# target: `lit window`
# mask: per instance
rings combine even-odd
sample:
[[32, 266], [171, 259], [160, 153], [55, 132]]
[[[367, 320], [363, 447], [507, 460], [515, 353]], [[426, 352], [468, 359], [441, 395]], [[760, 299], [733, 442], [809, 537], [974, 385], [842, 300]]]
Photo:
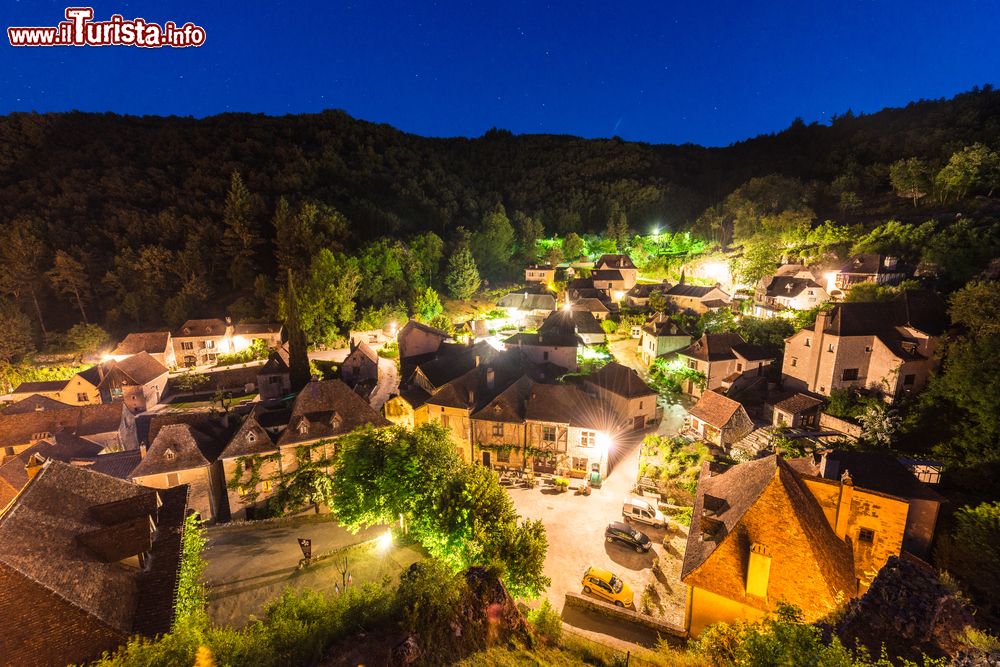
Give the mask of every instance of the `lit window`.
[[263, 493], [267, 493], [271, 492], [272, 488], [272, 482], [269, 480], [264, 480], [261, 484], [261, 490]]
[[596, 433], [592, 431], [581, 431], [581, 441], [580, 443], [582, 447], [592, 447], [596, 446]]
[[556, 442], [556, 428], [553, 426], [543, 426], [542, 431], [542, 440], [545, 442]]
[[492, 432], [494, 437], [502, 437], [504, 434], [504, 428], [503, 424], [498, 423], [494, 423], [492, 427]]
[[579, 457], [572, 457], [572, 464], [573, 470], [586, 472], [587, 468], [588, 460], [587, 458]]
[[698, 362], [694, 360], [688, 360], [687, 364], [688, 368], [694, 370], [698, 370]]
[[84, 403], [89, 402], [89, 395], [86, 393], [78, 393], [77, 396], [77, 402]]

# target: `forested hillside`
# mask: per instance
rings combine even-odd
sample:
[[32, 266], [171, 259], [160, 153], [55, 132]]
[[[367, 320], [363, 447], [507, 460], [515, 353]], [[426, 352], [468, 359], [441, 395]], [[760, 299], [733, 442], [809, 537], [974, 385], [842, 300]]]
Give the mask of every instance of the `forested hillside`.
[[[229, 114], [204, 119], [118, 116], [111, 114], [14, 114], [0, 119], [0, 216], [5, 232], [0, 288], [34, 319], [64, 330], [84, 314], [115, 329], [153, 326], [231, 308], [265, 317], [276, 304], [266, 296], [274, 280], [291, 269], [307, 269], [319, 248], [329, 249], [328, 270], [359, 260], [363, 278], [358, 305], [413, 298], [412, 289], [440, 283], [441, 259], [479, 230], [498, 203], [503, 205], [518, 235], [489, 239], [515, 245], [538, 235], [599, 232], [614, 224], [645, 232], [654, 224], [672, 230], [689, 229], [724, 246], [739, 240], [737, 216], [725, 211], [727, 196], [751, 178], [782, 174], [777, 199], [769, 209], [808, 210], [811, 225], [824, 221], [877, 223], [892, 217], [912, 221], [959, 211], [991, 212], [992, 201], [975, 202], [976, 189], [952, 193], [930, 182], [956, 151], [977, 144], [1000, 148], [1000, 93], [985, 87], [946, 101], [924, 101], [866, 116], [845, 113], [828, 126], [796, 124], [779, 134], [762, 136], [724, 148], [649, 145], [618, 140], [587, 140], [565, 136], [518, 136], [496, 129], [477, 139], [427, 139], [358, 120], [336, 111], [287, 117]], [[917, 157], [930, 183], [911, 192], [894, 188], [889, 169], [896, 161]], [[366, 261], [401, 275], [397, 286], [373, 269], [365, 275]], [[44, 277], [56, 267], [62, 250], [61, 280]], [[406, 276], [415, 270], [426, 276], [415, 285]], [[507, 278], [480, 266], [485, 278]], [[497, 273], [509, 271], [512, 263], [500, 261]]]

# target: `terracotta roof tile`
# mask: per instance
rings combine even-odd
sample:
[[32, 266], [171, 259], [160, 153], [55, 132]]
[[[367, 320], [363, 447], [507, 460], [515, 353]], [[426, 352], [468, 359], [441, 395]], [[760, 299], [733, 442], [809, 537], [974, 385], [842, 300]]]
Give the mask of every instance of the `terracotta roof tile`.
[[170, 332], [163, 331], [161, 332], [131, 333], [126, 336], [111, 353], [112, 356], [118, 356], [138, 354], [140, 352], [156, 353], [161, 354], [165, 353], [170, 342]]
[[586, 382], [594, 384], [620, 396], [628, 398], [637, 398], [645, 396], [654, 396], [658, 394], [645, 383], [634, 369], [625, 366], [616, 362], [610, 362], [593, 374], [586, 378]]
[[741, 404], [720, 394], [712, 389], [703, 393], [696, 404], [690, 408], [689, 413], [700, 420], [720, 429], [727, 424], [736, 412], [742, 409]]
[[283, 446], [326, 438], [333, 438], [350, 432], [364, 425], [386, 426], [390, 423], [374, 410], [369, 403], [357, 395], [353, 390], [340, 380], [327, 380], [309, 382], [297, 396], [293, 404], [292, 415], [288, 426], [279, 439], [278, 446]]

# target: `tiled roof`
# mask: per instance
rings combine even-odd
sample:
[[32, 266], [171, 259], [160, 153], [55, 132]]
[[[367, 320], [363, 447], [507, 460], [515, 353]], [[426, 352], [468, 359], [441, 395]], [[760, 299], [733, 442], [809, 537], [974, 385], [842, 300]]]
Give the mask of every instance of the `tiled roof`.
[[183, 323], [172, 336], [176, 337], [195, 337], [207, 335], [210, 336], [224, 336], [229, 325], [223, 319], [215, 318], [210, 319], [203, 319], [189, 320]]
[[425, 404], [462, 409], [477, 410], [491, 401], [494, 397], [527, 372], [532, 370], [531, 366], [518, 351], [512, 350], [484, 362], [444, 385], [426, 400]]
[[35, 434], [46, 433], [53, 434], [65, 431], [83, 437], [117, 431], [122, 421], [124, 406], [120, 403], [74, 406], [61, 409], [49, 409], [35, 412], [0, 415], [0, 446], [8, 446], [24, 444], [32, 440]]
[[114, 364], [113, 368], [127, 375], [135, 384], [144, 385], [168, 373], [167, 367], [153, 357], [147, 352], [143, 351], [130, 356], [123, 360]]
[[523, 423], [525, 415], [526, 402], [535, 383], [528, 376], [522, 376], [499, 394], [477, 412], [472, 415], [473, 419], [488, 421], [514, 423]]
[[227, 459], [274, 452], [277, 448], [270, 435], [260, 424], [252, 412], [247, 415], [242, 424], [220, 455], [219, 459]]
[[472, 369], [479, 363], [485, 362], [499, 355], [499, 351], [487, 342], [483, 341], [448, 354], [440, 356], [417, 366], [417, 370], [427, 379], [434, 388], [440, 387]]
[[797, 414], [816, 407], [823, 404], [823, 400], [801, 393], [795, 393], [772, 404], [774, 408], [790, 414]]
[[727, 424], [736, 412], [743, 408], [741, 404], [720, 394], [712, 389], [703, 393], [696, 404], [690, 408], [689, 413], [693, 416], [710, 425], [720, 429]]
[[892, 269], [886, 265], [890, 258], [874, 253], [862, 253], [849, 258], [839, 269], [841, 273], [871, 275], [890, 273], [907, 273], [912, 272], [910, 268], [897, 260]]
[[653, 292], [664, 292], [670, 289], [671, 285], [668, 283], [665, 282], [661, 283], [638, 283], [631, 288], [626, 294], [627, 296], [635, 298], [649, 298]]
[[594, 289], [593, 279], [589, 278], [574, 278], [567, 283], [567, 290], [577, 290]]
[[9, 415], [27, 413], [32, 413], [37, 411], [72, 408], [73, 406], [56, 400], [51, 398], [39, 395], [31, 395], [19, 401], [12, 403], [0, 411], [0, 415]]
[[760, 346], [747, 343], [733, 345], [731, 349], [736, 356], [747, 361], [754, 361], [771, 360], [775, 359], [775, 355], [764, 348]]
[[29, 481], [27, 469], [30, 462], [37, 466], [50, 459], [69, 463], [76, 459], [88, 459], [96, 456], [104, 448], [100, 444], [63, 432], [35, 444], [5, 461], [0, 467], [0, 509], [6, 506], [13, 498]]
[[580, 298], [571, 304], [571, 311], [582, 311], [594, 313], [606, 313], [610, 312], [607, 306], [600, 300], [596, 298]]
[[197, 429], [188, 424], [169, 424], [161, 428], [153, 440], [145, 456], [132, 472], [132, 479], [153, 475], [175, 472], [208, 466], [210, 462], [205, 456], [201, 449], [209, 438]]
[[593, 335], [595, 334], [604, 335], [605, 332], [597, 318], [588, 310], [583, 311], [577, 310], [573, 310], [571, 314], [576, 333]]
[[855, 486], [905, 499], [918, 499], [945, 502], [944, 498], [927, 485], [919, 481], [896, 457], [884, 452], [836, 450], [825, 454], [826, 462], [824, 467], [822, 460], [818, 463], [814, 462], [813, 475], [832, 480], [839, 481], [845, 472], [849, 473]]
[[591, 396], [574, 385], [551, 384], [534, 384], [526, 402], [525, 415], [526, 420], [564, 424], [576, 427], [607, 431], [615, 431], [620, 427], [619, 418], [610, 405]]
[[593, 281], [623, 281], [624, 278], [620, 271], [616, 269], [604, 269], [602, 270], [594, 270], [591, 277]]
[[101, 454], [93, 458], [91, 463], [87, 466], [90, 470], [121, 479], [126, 480], [130, 479], [133, 471], [142, 459], [140, 450], [135, 449]]
[[451, 337], [448, 333], [436, 328], [420, 322], [414, 319], [410, 319], [404, 326], [400, 328], [398, 336], [402, 336], [405, 331], [414, 328], [437, 336], [443, 339], [447, 339]]
[[289, 372], [289, 358], [287, 349], [284, 345], [275, 350], [272, 350], [269, 354], [268, 359], [258, 372], [259, 375], [280, 374]]
[[680, 326], [667, 315], [663, 313], [659, 313], [650, 319], [642, 326], [642, 330], [656, 336], [691, 336], [686, 332]]
[[717, 286], [705, 286], [685, 284], [678, 284], [671, 287], [664, 292], [667, 296], [685, 297], [692, 298], [702, 298], [706, 296], [711, 292], [717, 288]]
[[[779, 569], [782, 562], [788, 562], [787, 555], [782, 553], [790, 537], [796, 534], [804, 538], [809, 550], [805, 556], [817, 566], [815, 572], [797, 572], [798, 577], [813, 575], [822, 578], [832, 599], [841, 594], [852, 595], [857, 587], [852, 553], [848, 545], [836, 537], [815, 499], [807, 489], [799, 475], [780, 456], [773, 455], [732, 466], [720, 472], [714, 472], [710, 462], [703, 463], [681, 572], [682, 580], [687, 580], [728, 540], [738, 540], [737, 550], [748, 550], [752, 543], [764, 543], [775, 555], [776, 562], [771, 571], [772, 581], [779, 577], [789, 577], [790, 573]], [[779, 519], [741, 528], [741, 522], [773, 484], [776, 495], [770, 495], [771, 500], [782, 498], [792, 511]], [[706, 573], [710, 580], [698, 584], [715, 592], [733, 597], [745, 590], [745, 574], [741, 568], [716, 568]], [[761, 507], [764, 514], [774, 511], [773, 507]]]
[[168, 425], [185, 424], [191, 426], [210, 439], [209, 443], [201, 443], [203, 452], [208, 460], [214, 460], [237, 426], [231, 419], [228, 424], [223, 423], [223, 418], [213, 412], [185, 412], [161, 413], [146, 417], [137, 418], [137, 437], [140, 442], [152, 443], [158, 435], [160, 430]]
[[578, 341], [576, 333], [577, 322], [576, 314], [563, 310], [559, 310], [550, 314], [539, 329], [538, 334], [538, 344], [552, 346], [576, 346]]
[[18, 385], [12, 392], [14, 395], [21, 394], [31, 394], [43, 392], [56, 392], [60, 391], [68, 384], [69, 380], [40, 381], [36, 382], [24, 382]]
[[556, 307], [556, 300], [554, 296], [550, 294], [536, 294], [525, 292], [513, 292], [502, 297], [498, 300], [497, 305], [502, 308], [511, 308], [523, 311], [534, 310], [554, 310]]
[[167, 349], [170, 338], [170, 332], [163, 331], [161, 332], [133, 333], [128, 334], [118, 345], [112, 352], [112, 356], [132, 355], [141, 352], [156, 353], [163, 354]]
[[687, 347], [677, 352], [677, 354], [705, 361], [716, 361], [734, 359], [735, 355], [733, 351], [734, 346], [741, 345], [747, 345], [746, 341], [737, 333], [719, 333], [717, 334], [705, 334], [699, 339]]
[[234, 326], [234, 335], [251, 336], [257, 334], [279, 334], [282, 330], [282, 325], [279, 323], [241, 323]]
[[637, 269], [630, 257], [624, 254], [605, 254], [600, 257], [595, 264], [595, 267], [605, 267], [615, 269]]
[[358, 342], [348, 356], [348, 359], [356, 353], [357, 353], [367, 358], [377, 365], [378, 363], [378, 354], [363, 340]]
[[921, 290], [906, 290], [896, 300], [889, 302], [857, 302], [839, 303], [832, 309], [825, 330], [829, 334], [840, 336], [855, 336], [885, 334], [891, 338], [899, 335], [895, 331], [896, 327], [909, 326], [930, 335], [938, 335], [946, 329], [948, 324], [945, 304], [937, 294]]
[[796, 297], [808, 288], [822, 289], [822, 286], [812, 279], [803, 278], [799, 278], [792, 276], [776, 276], [772, 280], [766, 291], [766, 295], [770, 297]]
[[283, 447], [292, 444], [336, 437], [350, 432], [363, 425], [386, 426], [390, 423], [374, 410], [369, 403], [360, 397], [343, 382], [336, 380], [310, 381], [295, 398], [290, 423], [279, 439], [278, 445]]
[[643, 381], [635, 370], [615, 362], [610, 362], [588, 377], [586, 381], [608, 390], [620, 396], [628, 398], [637, 398], [645, 396], [654, 396], [658, 394]]
[[[36, 605], [66, 604], [82, 610], [102, 623], [126, 635], [136, 632], [147, 634], [167, 631], [172, 621], [179, 562], [180, 532], [185, 514], [187, 487], [159, 492], [75, 466], [50, 460], [34, 478], [7, 512], [0, 516], [0, 566], [9, 568], [36, 587], [30, 599], [21, 600], [27, 610]], [[150, 505], [140, 501], [149, 496], [159, 497], [163, 504], [151, 506], [157, 528], [148, 570], [144, 571], [105, 561], [106, 545], [115, 541], [115, 526], [121, 526], [122, 536], [134, 533], [133, 519], [138, 511], [146, 512]], [[123, 508], [119, 513], [99, 511], [110, 504]], [[94, 531], [106, 532], [98, 542]], [[57, 632], [72, 632], [76, 629], [69, 626]], [[46, 592], [55, 593], [55, 598], [48, 598]], [[96, 550], [85, 545], [93, 542]], [[92, 538], [78, 539], [90, 533]]]

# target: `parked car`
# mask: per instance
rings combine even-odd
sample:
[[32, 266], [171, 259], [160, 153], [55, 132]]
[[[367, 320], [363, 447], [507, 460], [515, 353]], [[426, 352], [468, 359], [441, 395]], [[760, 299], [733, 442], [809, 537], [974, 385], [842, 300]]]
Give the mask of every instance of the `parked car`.
[[656, 527], [661, 528], [665, 526], [665, 517], [655, 505], [644, 499], [640, 498], [625, 498], [622, 511], [625, 522], [635, 521]]
[[608, 524], [605, 533], [606, 541], [610, 543], [617, 542], [635, 550], [636, 552], [641, 553], [648, 552], [651, 547], [651, 541], [647, 535], [625, 523], [619, 522], [613, 522]]
[[604, 599], [620, 607], [634, 608], [634, 595], [632, 590], [621, 578], [607, 570], [591, 567], [584, 573], [582, 582], [584, 592]]

